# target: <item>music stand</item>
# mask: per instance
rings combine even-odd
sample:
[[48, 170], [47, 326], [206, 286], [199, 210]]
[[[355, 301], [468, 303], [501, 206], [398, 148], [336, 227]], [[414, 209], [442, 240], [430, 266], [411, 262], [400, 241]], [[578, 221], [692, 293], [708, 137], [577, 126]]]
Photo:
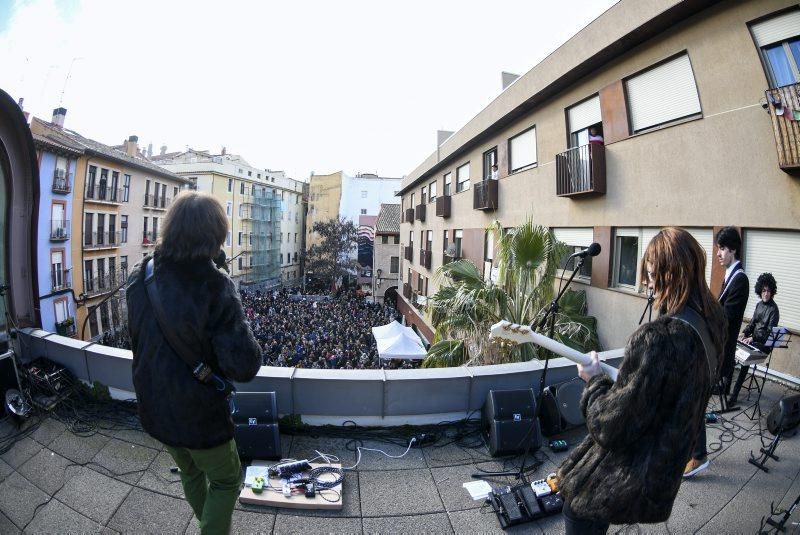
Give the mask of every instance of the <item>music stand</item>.
[[751, 420], [754, 420], [757, 411], [759, 419], [762, 415], [760, 408], [760, 400], [765, 386], [771, 363], [772, 354], [775, 348], [787, 348], [791, 339], [791, 333], [784, 327], [777, 326], [772, 328], [769, 336], [764, 345], [769, 345], [769, 352], [767, 362], [760, 385], [756, 376], [757, 366], [754, 365], [750, 381], [746, 389], [751, 390], [753, 386], [753, 382], [755, 382], [755, 386], [758, 391], [758, 395], [755, 403], [753, 406], [753, 414], [747, 417]]

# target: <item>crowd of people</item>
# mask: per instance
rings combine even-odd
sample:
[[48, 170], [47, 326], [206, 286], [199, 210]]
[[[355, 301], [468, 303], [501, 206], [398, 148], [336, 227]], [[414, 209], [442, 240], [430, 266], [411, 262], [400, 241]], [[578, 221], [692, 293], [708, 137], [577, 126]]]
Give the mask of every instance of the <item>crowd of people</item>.
[[242, 303], [254, 334], [262, 349], [263, 365], [320, 369], [378, 369], [382, 367], [391, 369], [418, 367], [419, 361], [395, 360], [381, 362], [371, 328], [387, 324], [401, 317], [394, 307], [368, 302], [362, 297], [352, 296], [341, 293], [336, 296], [328, 297], [301, 295], [298, 290], [281, 289], [276, 291], [242, 292]]

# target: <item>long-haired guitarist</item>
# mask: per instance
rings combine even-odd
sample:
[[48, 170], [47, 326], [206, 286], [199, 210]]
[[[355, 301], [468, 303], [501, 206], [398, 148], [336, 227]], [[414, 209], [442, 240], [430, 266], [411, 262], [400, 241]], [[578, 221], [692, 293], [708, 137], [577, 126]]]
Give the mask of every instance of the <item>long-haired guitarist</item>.
[[629, 339], [616, 383], [602, 373], [595, 353], [589, 366], [578, 366], [580, 376], [588, 382], [581, 402], [589, 434], [559, 469], [559, 488], [565, 500], [564, 514], [566, 533], [605, 533], [609, 524], [658, 523], [667, 520], [700, 430], [705, 427], [704, 414], [716, 376], [724, 342], [725, 320], [721, 307], [709, 290], [705, 277], [705, 252], [689, 233], [679, 228], [669, 227], [660, 231], [647, 246], [640, 268], [641, 278], [654, 293], [654, 305], [661, 315], [658, 319], [639, 328]]

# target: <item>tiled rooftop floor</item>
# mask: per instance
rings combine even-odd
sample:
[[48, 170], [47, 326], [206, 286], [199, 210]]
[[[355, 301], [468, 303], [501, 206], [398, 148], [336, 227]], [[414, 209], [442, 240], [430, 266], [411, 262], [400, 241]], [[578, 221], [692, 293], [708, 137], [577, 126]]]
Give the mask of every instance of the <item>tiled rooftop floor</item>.
[[[157, 533], [196, 533], [198, 527], [185, 500], [177, 476], [168, 471], [173, 461], [158, 443], [140, 431], [102, 431], [86, 436], [75, 435], [61, 422], [48, 417], [36, 431], [18, 441], [0, 460], [0, 533], [150, 532]], [[232, 520], [234, 533], [298, 532], [309, 533], [422, 533], [501, 533], [496, 517], [486, 506], [471, 500], [461, 486], [479, 466], [487, 470], [516, 467], [518, 460], [492, 460], [484, 449], [467, 449], [453, 445], [413, 449], [403, 459], [391, 459], [366, 451], [359, 467], [345, 476], [343, 510], [334, 512], [264, 508], [238, 504]], [[781, 461], [768, 461], [769, 473], [761, 472], [747, 462], [750, 452], [761, 447], [757, 423], [739, 412], [709, 431], [709, 447], [716, 448], [709, 470], [683, 483], [669, 522], [660, 525], [612, 526], [610, 532], [677, 533], [757, 533], [763, 516], [769, 513], [770, 501], [787, 508], [800, 493], [800, 437], [787, 438], [775, 450]], [[346, 448], [346, 439], [320, 436], [286, 436], [282, 437], [283, 452], [287, 457], [308, 458], [316, 449], [339, 456], [345, 465], [355, 463], [355, 454]], [[563, 533], [560, 515], [507, 530], [513, 533]], [[545, 463], [528, 475], [533, 480], [555, 470], [564, 455], [543, 450], [538, 453]], [[765, 413], [788, 390], [784, 387], [769, 383], [761, 403]], [[400, 454], [405, 448], [367, 442], [367, 447], [379, 447], [392, 454]], [[791, 522], [800, 520], [798, 513], [788, 523], [788, 533], [800, 533]], [[498, 484], [513, 484], [513, 478], [501, 477], [490, 480]], [[585, 431], [577, 430], [569, 438], [576, 441]]]

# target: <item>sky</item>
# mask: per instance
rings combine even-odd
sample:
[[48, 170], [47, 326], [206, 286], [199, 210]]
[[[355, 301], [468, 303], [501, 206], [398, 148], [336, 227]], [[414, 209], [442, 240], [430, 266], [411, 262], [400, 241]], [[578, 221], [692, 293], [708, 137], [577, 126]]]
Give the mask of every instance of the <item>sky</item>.
[[25, 111], [49, 121], [56, 106], [68, 109], [64, 126], [105, 144], [116, 145], [136, 134], [142, 147], [152, 142], [154, 154], [165, 144], [170, 152], [190, 148], [239, 154], [255, 167], [282, 170], [295, 179], [338, 171], [400, 177], [410, 173], [436, 149], [436, 130], [457, 131], [501, 93], [501, 71], [523, 74], [612, 5], [616, 0], [483, 0], [405, 0], [399, 3], [376, 0], [209, 1], [145, 0], [0, 0], [0, 87], [15, 99], [24, 98]]

